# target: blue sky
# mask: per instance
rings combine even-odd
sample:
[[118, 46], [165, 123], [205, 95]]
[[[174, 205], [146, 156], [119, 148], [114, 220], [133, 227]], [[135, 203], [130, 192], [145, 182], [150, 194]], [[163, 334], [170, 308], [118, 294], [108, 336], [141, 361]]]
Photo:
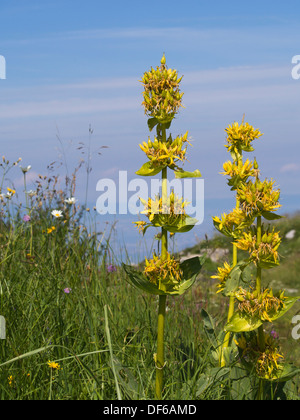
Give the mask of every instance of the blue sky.
[[[232, 196], [223, 177], [219, 173], [228, 156], [224, 147], [225, 127], [235, 121], [241, 121], [244, 113], [246, 121], [261, 129], [264, 135], [256, 144], [255, 154], [265, 177], [275, 178], [282, 191], [283, 213], [299, 210], [300, 184], [300, 149], [299, 142], [300, 80], [291, 79], [292, 57], [300, 53], [300, 33], [299, 29], [300, 1], [220, 1], [210, 2], [198, 0], [176, 1], [114, 1], [108, 2], [88, 0], [34, 1], [11, 0], [0, 5], [0, 55], [5, 56], [7, 67], [6, 80], [0, 80], [0, 127], [1, 153], [12, 160], [22, 156], [24, 165], [32, 165], [31, 179], [40, 173], [46, 173], [48, 163], [59, 160], [58, 132], [67, 153], [68, 165], [70, 172], [81, 157], [77, 148], [79, 142], [88, 143], [90, 124], [93, 128], [92, 143], [93, 150], [103, 145], [109, 146], [102, 155], [93, 157], [89, 193], [91, 205], [97, 200], [96, 184], [99, 179], [107, 177], [117, 180], [119, 171], [127, 170], [130, 178], [144, 161], [144, 156], [137, 145], [148, 138], [147, 121], [141, 106], [142, 90], [139, 80], [144, 71], [159, 64], [161, 56], [165, 52], [168, 66], [177, 69], [184, 77], [182, 83], [184, 106], [172, 126], [172, 133], [177, 135], [189, 131], [193, 144], [186, 169], [200, 169], [205, 180], [205, 223], [194, 235], [201, 238], [211, 225], [211, 215], [230, 209]], [[78, 197], [84, 200], [85, 176], [83, 167], [78, 183]], [[22, 189], [22, 175], [17, 172], [11, 175], [17, 188]], [[124, 235], [133, 228], [124, 220]], [[189, 243], [196, 238], [189, 236]]]

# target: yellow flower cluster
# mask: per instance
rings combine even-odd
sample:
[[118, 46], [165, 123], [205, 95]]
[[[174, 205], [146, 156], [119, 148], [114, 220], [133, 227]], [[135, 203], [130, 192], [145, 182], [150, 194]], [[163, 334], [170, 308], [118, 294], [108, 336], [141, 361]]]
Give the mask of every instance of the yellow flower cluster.
[[219, 284], [217, 285], [218, 289], [217, 293], [219, 293], [223, 291], [225, 287], [226, 282], [230, 274], [232, 269], [230, 265], [226, 262], [225, 262], [223, 267], [218, 267], [218, 274], [214, 276], [211, 276], [211, 278], [216, 279], [219, 281]]
[[178, 136], [173, 140], [170, 134], [166, 142], [160, 141], [155, 137], [153, 143], [149, 138], [148, 142], [144, 142], [140, 147], [142, 151], [144, 151], [148, 158], [153, 163], [153, 167], [157, 167], [174, 165], [175, 162], [179, 160], [182, 161], [186, 160], [186, 155], [187, 145], [184, 149], [183, 146], [187, 143], [189, 143], [187, 139], [188, 132], [183, 136]]
[[[139, 213], [144, 214], [148, 217], [150, 223], [154, 226], [158, 227], [167, 226], [172, 226], [175, 228], [180, 224], [186, 222], [187, 218], [188, 217], [186, 213], [185, 208], [189, 203], [175, 195], [173, 190], [164, 203], [160, 196], [156, 196], [154, 200], [150, 197], [147, 201], [141, 198], [140, 199], [144, 206], [144, 210]], [[144, 233], [148, 226], [146, 222], [142, 221], [134, 222], [140, 233]]]
[[284, 291], [280, 292], [278, 297], [275, 297], [271, 289], [266, 289], [259, 295], [257, 291], [251, 292], [241, 288], [234, 294], [239, 302], [238, 309], [241, 313], [244, 313], [253, 317], [258, 317], [263, 321], [273, 322], [270, 317], [270, 313], [274, 314], [279, 310], [284, 308], [285, 304], [286, 297], [284, 295]]
[[172, 216], [176, 218], [179, 215], [186, 215], [185, 208], [189, 203], [175, 195], [173, 190], [164, 203], [163, 204], [162, 197], [156, 196], [154, 200], [150, 197], [147, 201], [140, 198], [141, 201], [144, 205], [144, 211], [141, 212], [141, 214], [145, 214], [148, 218], [151, 223], [157, 214], [163, 215], [167, 215], [169, 220]]
[[227, 145], [224, 145], [233, 156], [237, 159], [240, 157], [242, 151], [253, 151], [253, 147], [251, 145], [254, 140], [259, 138], [262, 134], [258, 129], [254, 129], [249, 123], [242, 122], [240, 125], [236, 122], [229, 126], [225, 130], [227, 134]]
[[182, 271], [178, 261], [167, 252], [167, 258], [163, 260], [160, 256], [153, 255], [153, 258], [149, 260], [145, 258], [145, 264], [144, 273], [148, 278], [150, 282], [158, 286], [160, 290], [166, 291], [169, 287], [176, 288], [179, 284], [182, 277]]
[[261, 378], [268, 380], [276, 379], [279, 377], [282, 366], [279, 362], [283, 362], [284, 358], [279, 352], [278, 346], [274, 339], [270, 336], [268, 334], [265, 338], [265, 350], [263, 351], [260, 350], [258, 341], [256, 336], [253, 336], [251, 340], [247, 341], [243, 335], [237, 340], [235, 340], [237, 346], [241, 349], [243, 358], [255, 366], [256, 374]]
[[235, 238], [239, 237], [242, 229], [250, 223], [251, 225], [252, 220], [248, 220], [245, 214], [241, 209], [235, 208], [232, 212], [227, 214], [223, 213], [221, 216], [221, 220], [218, 216], [213, 217], [213, 221], [216, 228], [222, 233], [227, 236]]
[[249, 252], [251, 261], [252, 261], [256, 264], [264, 263], [266, 267], [266, 263], [274, 264], [278, 264], [279, 258], [278, 253], [278, 249], [281, 243], [281, 238], [278, 231], [277, 233], [274, 229], [271, 231], [264, 231], [260, 244], [257, 244], [257, 238], [253, 228], [248, 233], [243, 231], [243, 234], [235, 243], [238, 249], [244, 250]]
[[249, 177], [255, 177], [257, 176], [259, 171], [258, 170], [254, 168], [254, 163], [250, 161], [249, 162], [248, 158], [244, 164], [242, 160], [240, 160], [236, 163], [234, 163], [230, 161], [225, 162], [223, 166], [224, 172], [220, 173], [225, 176], [227, 175], [234, 180], [230, 185], [234, 186], [238, 186], [241, 182], [246, 182]]
[[240, 186], [237, 190], [238, 196], [240, 200], [242, 208], [246, 215], [250, 215], [254, 217], [261, 215], [262, 212], [274, 212], [278, 210], [281, 206], [279, 203], [280, 194], [280, 190], [273, 189], [275, 182], [266, 180], [262, 182], [260, 180], [256, 180], [254, 184], [251, 180]]
[[168, 69], [165, 63], [166, 63], [165, 57], [164, 55], [161, 61], [161, 65], [156, 68], [144, 73], [141, 82], [144, 86], [143, 98], [144, 100], [142, 104], [145, 109], [145, 114], [155, 118], [164, 123], [170, 122], [181, 106], [181, 102], [183, 93], [180, 93], [179, 84], [183, 77], [179, 78], [176, 70]]

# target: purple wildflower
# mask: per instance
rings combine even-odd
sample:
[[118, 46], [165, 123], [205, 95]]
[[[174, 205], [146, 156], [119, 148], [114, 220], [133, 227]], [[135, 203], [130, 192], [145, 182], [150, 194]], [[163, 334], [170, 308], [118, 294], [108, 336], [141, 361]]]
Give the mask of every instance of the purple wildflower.
[[108, 265], [107, 268], [107, 272], [110, 273], [117, 271], [117, 268], [113, 265]]
[[64, 293], [68, 294], [71, 293], [72, 289], [68, 287], [64, 289]]
[[274, 330], [272, 330], [270, 334], [271, 335], [273, 339], [279, 339], [279, 334]]
[[28, 222], [32, 219], [31, 218], [30, 216], [26, 214], [27, 215], [24, 215], [23, 220], [24, 222]]

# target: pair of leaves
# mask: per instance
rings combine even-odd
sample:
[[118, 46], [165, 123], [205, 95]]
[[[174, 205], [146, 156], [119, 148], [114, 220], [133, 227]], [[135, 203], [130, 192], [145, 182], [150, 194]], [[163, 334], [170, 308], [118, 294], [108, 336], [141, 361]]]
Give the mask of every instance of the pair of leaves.
[[190, 231], [194, 227], [198, 220], [187, 215], [181, 216], [183, 217], [178, 217], [173, 221], [167, 217], [169, 215], [162, 215], [158, 214], [153, 216], [154, 217], [151, 223], [149, 223], [144, 227], [143, 232], [143, 236], [147, 229], [152, 226], [155, 227], [162, 227], [166, 230], [171, 233], [184, 233]]
[[199, 274], [206, 259], [206, 255], [202, 257], [195, 257], [184, 261], [180, 264], [180, 268], [183, 274], [180, 284], [176, 288], [165, 291], [160, 290], [158, 286], [154, 284], [149, 282], [149, 280], [142, 272], [138, 271], [132, 266], [122, 264], [123, 268], [127, 275], [126, 279], [129, 283], [147, 293], [157, 295], [182, 295], [193, 285], [197, 278], [198, 274]]
[[[137, 172], [136, 170], [136, 174], [140, 176], [154, 176], [160, 173], [166, 166], [166, 165], [158, 165], [157, 162], [151, 161], [149, 161], [142, 165], [142, 166]], [[196, 170], [192, 172], [185, 171], [178, 167], [174, 165], [170, 165], [170, 166], [167, 165], [170, 169], [174, 170], [175, 176], [175, 177], [180, 179], [183, 178], [201, 177], [202, 176], [200, 171]]]
[[168, 115], [163, 117], [153, 117], [149, 118], [147, 122], [150, 133], [156, 125], [157, 127], [158, 125], [158, 131], [162, 129], [162, 128], [167, 129], [169, 129], [171, 125], [171, 123], [175, 115], [176, 114], [172, 113]]

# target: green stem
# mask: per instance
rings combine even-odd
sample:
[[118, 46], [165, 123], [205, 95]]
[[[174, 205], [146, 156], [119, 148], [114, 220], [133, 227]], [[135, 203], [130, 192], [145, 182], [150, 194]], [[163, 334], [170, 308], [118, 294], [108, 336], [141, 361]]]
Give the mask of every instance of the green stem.
[[[225, 336], [222, 348], [220, 365], [222, 366], [220, 367], [225, 367], [226, 363], [224, 355], [224, 349], [229, 347], [230, 340], [231, 334], [230, 332], [227, 332]], [[229, 322], [234, 314], [235, 306], [235, 297], [231, 295], [229, 303], [229, 307], [227, 321]], [[233, 261], [232, 268], [233, 268], [237, 265], [238, 261], [238, 249], [236, 245], [233, 245]], [[236, 206], [237, 210], [240, 206], [240, 202], [237, 198]]]
[[159, 298], [158, 326], [157, 334], [157, 343], [156, 366], [156, 380], [155, 389], [156, 399], [160, 400], [162, 398], [163, 378], [163, 371], [165, 363], [164, 360], [164, 326], [165, 322], [166, 304], [166, 295], [160, 295]]
[[[160, 295], [159, 298], [158, 324], [157, 335], [157, 351], [155, 363], [156, 363], [156, 376], [155, 391], [156, 399], [162, 399], [163, 379], [163, 372], [165, 364], [164, 357], [164, 328], [165, 324], [166, 304], [166, 295]], [[167, 259], [168, 249], [168, 232], [163, 227], [161, 233], [162, 234], [161, 241], [161, 259], [163, 260]], [[164, 209], [167, 202], [167, 168], [162, 169], [162, 204]], [[166, 139], [166, 131], [164, 128], [162, 131], [162, 138], [164, 142]]]
[[28, 212], [28, 198], [27, 189], [26, 178], [26, 174], [24, 171], [24, 191], [25, 195], [26, 207], [26, 212]]
[[[256, 280], [256, 289], [258, 296], [260, 296], [262, 291], [262, 271], [260, 267], [258, 265], [257, 269]], [[263, 352], [265, 349], [265, 337], [263, 327], [263, 325], [258, 328], [258, 341], [260, 349]], [[261, 243], [262, 239], [262, 218], [260, 215], [257, 219], [257, 245], [258, 247]]]

